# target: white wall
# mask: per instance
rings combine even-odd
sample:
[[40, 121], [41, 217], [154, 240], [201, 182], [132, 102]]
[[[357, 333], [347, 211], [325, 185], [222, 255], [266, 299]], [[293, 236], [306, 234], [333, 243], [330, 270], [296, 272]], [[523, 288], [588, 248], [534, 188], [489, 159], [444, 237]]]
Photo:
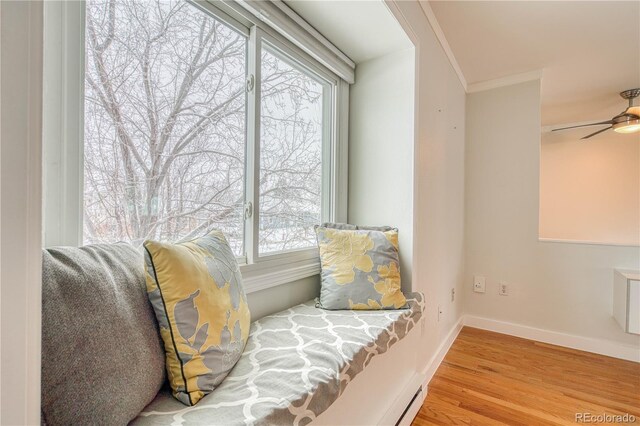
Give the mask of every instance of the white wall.
[[[426, 295], [426, 308], [420, 354], [423, 366], [427, 367], [440, 346], [462, 315], [461, 289], [464, 254], [464, 197], [465, 91], [447, 58], [418, 2], [390, 1], [386, 3], [410, 37], [415, 46], [416, 57], [415, 61], [414, 174], [414, 222], [413, 287]], [[451, 302], [451, 289], [456, 291], [456, 300]], [[438, 305], [443, 312], [438, 321]]]
[[[612, 319], [612, 285], [614, 268], [640, 269], [640, 248], [542, 242], [538, 241], [539, 174], [540, 149], [540, 81], [534, 81], [472, 94], [467, 97], [466, 190], [466, 257], [464, 283], [465, 309], [468, 314], [580, 336], [611, 341], [624, 345], [640, 345], [640, 336], [626, 335]], [[472, 278], [475, 273], [487, 277], [486, 294], [472, 292]], [[509, 296], [499, 296], [497, 284], [501, 279], [509, 283]]]
[[3, 1], [0, 5], [0, 84], [1, 88], [0, 103], [0, 206], [0, 242], [0, 336], [2, 344], [0, 350], [0, 423], [10, 425], [39, 424], [40, 404], [41, 242], [41, 157], [42, 65], [42, 2], [34, 1], [25, 2]]
[[600, 129], [596, 127], [542, 133], [540, 172], [540, 238], [581, 241], [629, 245], [640, 245], [640, 134], [619, 134], [610, 130], [586, 140], [579, 138]]
[[410, 119], [414, 114], [414, 49], [407, 49], [360, 63], [356, 66], [356, 83], [351, 86], [350, 95], [349, 150], [349, 197], [348, 222], [363, 225], [388, 225], [399, 228], [400, 264], [403, 290], [411, 292], [411, 282], [413, 247], [413, 178], [414, 122]]
[[319, 296], [320, 288], [320, 279], [318, 274], [310, 277], [288, 283], [256, 292], [248, 294], [248, 303], [251, 314], [251, 320], [254, 321], [271, 314], [284, 310], [288, 308], [315, 298]]

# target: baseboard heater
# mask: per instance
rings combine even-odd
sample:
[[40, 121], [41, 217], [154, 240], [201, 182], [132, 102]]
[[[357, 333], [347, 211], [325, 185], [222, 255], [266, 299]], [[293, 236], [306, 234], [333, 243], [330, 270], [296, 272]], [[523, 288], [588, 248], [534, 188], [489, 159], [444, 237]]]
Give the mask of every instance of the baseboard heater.
[[421, 385], [407, 405], [402, 414], [394, 426], [399, 426], [410, 425], [413, 420], [417, 414], [421, 406], [422, 400], [423, 400], [422, 396], [423, 390]]

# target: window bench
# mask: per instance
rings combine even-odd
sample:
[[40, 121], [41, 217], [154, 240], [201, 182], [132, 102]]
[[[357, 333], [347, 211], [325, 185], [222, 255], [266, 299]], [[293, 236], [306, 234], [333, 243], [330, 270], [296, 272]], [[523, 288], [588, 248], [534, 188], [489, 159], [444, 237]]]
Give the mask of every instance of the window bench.
[[[195, 424], [220, 425], [250, 424], [265, 425], [304, 425], [312, 422], [322, 424], [344, 423], [349, 424], [396, 423], [422, 384], [416, 372], [415, 344], [419, 343], [419, 332], [410, 333], [419, 323], [423, 308], [423, 296], [419, 293], [411, 293], [408, 297], [408, 309], [390, 311], [329, 311], [316, 308], [313, 301], [298, 305], [287, 310], [255, 321], [252, 325], [248, 342], [241, 359], [219, 387], [193, 407], [186, 407], [171, 396], [168, 389], [162, 391], [131, 424], [136, 425], [191, 425]], [[401, 350], [391, 347], [400, 342]], [[360, 392], [355, 382], [367, 392]]]

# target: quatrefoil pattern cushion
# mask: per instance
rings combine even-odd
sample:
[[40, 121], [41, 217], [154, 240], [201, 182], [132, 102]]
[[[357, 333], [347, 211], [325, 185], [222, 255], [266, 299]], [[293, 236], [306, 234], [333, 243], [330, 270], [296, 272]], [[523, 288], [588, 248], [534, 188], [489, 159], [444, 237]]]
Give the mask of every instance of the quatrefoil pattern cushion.
[[[424, 296], [420, 293], [408, 293], [407, 309], [393, 310], [327, 310], [316, 308], [313, 301], [298, 305], [281, 312], [260, 319], [252, 324], [249, 340], [239, 361], [224, 381], [213, 392], [206, 396], [194, 407], [185, 407], [164, 391], [129, 425], [133, 426], [182, 425], [235, 426], [307, 425], [332, 405], [355, 378], [367, 368], [373, 359], [386, 353], [418, 325], [424, 308]], [[344, 424], [353, 424], [356, 420], [345, 413]]]

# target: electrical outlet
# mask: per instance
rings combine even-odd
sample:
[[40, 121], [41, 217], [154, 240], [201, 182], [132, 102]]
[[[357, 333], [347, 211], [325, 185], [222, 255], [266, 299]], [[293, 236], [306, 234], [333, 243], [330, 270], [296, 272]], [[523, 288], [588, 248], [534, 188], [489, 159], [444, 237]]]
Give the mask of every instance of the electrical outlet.
[[485, 277], [481, 276], [474, 276], [473, 291], [479, 293], [485, 293], [486, 285], [486, 281]]
[[455, 290], [453, 287], [451, 290], [451, 302], [454, 302], [455, 300]]
[[508, 294], [508, 284], [505, 282], [500, 282], [499, 285], [499, 295], [503, 296], [507, 296]]

